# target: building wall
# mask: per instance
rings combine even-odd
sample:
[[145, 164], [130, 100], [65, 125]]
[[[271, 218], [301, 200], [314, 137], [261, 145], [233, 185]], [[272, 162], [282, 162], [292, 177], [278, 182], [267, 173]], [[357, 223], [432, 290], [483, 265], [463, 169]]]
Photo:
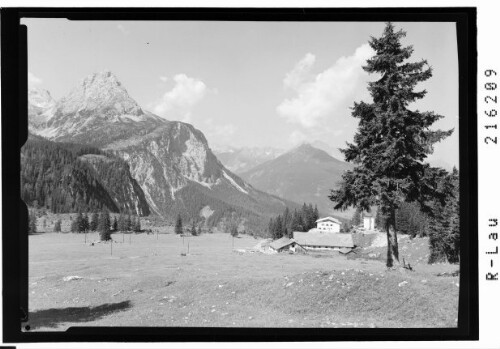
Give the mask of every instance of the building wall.
[[363, 220], [363, 225], [365, 230], [374, 230], [375, 226], [374, 225], [374, 217], [364, 217]]
[[321, 231], [331, 232], [338, 233], [340, 232], [340, 225], [334, 222], [328, 221], [324, 222], [319, 222], [317, 225], [317, 229]]

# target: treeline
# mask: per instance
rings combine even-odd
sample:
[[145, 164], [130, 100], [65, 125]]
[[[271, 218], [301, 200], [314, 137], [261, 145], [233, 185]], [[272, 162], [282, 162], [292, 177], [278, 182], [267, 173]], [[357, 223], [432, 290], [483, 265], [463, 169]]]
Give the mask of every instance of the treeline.
[[[233, 236], [234, 237], [240, 234], [247, 234], [248, 232], [245, 227], [246, 219], [240, 214], [233, 210], [234, 211], [226, 211], [224, 215], [220, 219], [217, 226], [220, 230]], [[176, 234], [181, 234], [188, 233], [194, 236], [198, 236], [202, 234], [202, 230], [208, 233], [213, 233], [214, 226], [209, 226], [205, 220], [197, 218], [192, 218], [188, 220], [191, 222], [184, 226], [182, 215], [179, 214], [176, 219], [175, 227], [174, 229]], [[252, 231], [251, 235], [253, 235]]]
[[[117, 157], [90, 146], [68, 143], [57, 143], [31, 136], [21, 150], [21, 197], [28, 206], [49, 209], [55, 213], [65, 213], [83, 211], [101, 211], [105, 209], [111, 212], [124, 212], [136, 208], [131, 201], [138, 202], [141, 215], [149, 215], [149, 208], [138, 185], [133, 186], [133, 193], [131, 193], [127, 184], [135, 181], [130, 175], [128, 164], [123, 160]], [[106, 161], [96, 161], [92, 163], [82, 160], [81, 156], [90, 154], [96, 158], [100, 156]]]
[[[183, 188], [176, 193], [177, 200], [173, 202], [171, 207], [164, 207], [165, 211], [169, 212], [169, 216], [174, 217], [180, 216], [183, 221], [190, 230], [193, 224], [209, 231], [213, 228], [217, 228], [221, 231], [227, 231], [226, 226], [231, 225], [230, 220], [237, 220], [240, 227], [239, 233], [263, 237], [267, 236], [267, 218], [263, 220], [262, 215], [252, 210], [252, 205], [258, 205], [253, 198], [246, 198], [247, 201], [238, 201], [237, 198], [245, 198], [245, 196], [233, 196], [229, 193], [223, 198], [232, 202], [230, 204], [217, 197], [207, 195], [193, 186], [188, 186]], [[201, 209], [208, 206], [212, 212], [210, 216], [206, 218], [200, 216]]]
[[52, 142], [39, 140], [35, 141], [28, 140], [21, 150], [21, 197], [28, 206], [41, 207], [47, 208], [56, 213], [107, 209], [116, 213], [118, 209], [108, 193], [98, 180], [93, 170], [86, 164], [78, 160], [76, 153]]
[[[396, 228], [399, 233], [410, 235], [413, 238], [417, 236], [422, 237], [427, 235], [429, 218], [426, 214], [422, 212], [419, 205], [413, 202], [402, 202], [396, 212]], [[375, 226], [380, 230], [384, 230], [385, 224], [385, 219], [380, 210], [378, 208], [375, 215]], [[362, 224], [363, 214], [360, 210], [356, 210], [351, 221], [352, 226], [357, 226]]]
[[312, 204], [306, 205], [305, 202], [300, 210], [295, 209], [292, 213], [287, 206], [283, 213], [274, 218], [271, 218], [269, 222], [268, 229], [269, 236], [274, 239], [278, 239], [284, 236], [292, 238], [293, 231], [307, 231], [316, 227], [316, 222], [319, 218], [319, 213], [316, 206], [313, 208]]
[[444, 190], [448, 194], [443, 203], [436, 201], [433, 204], [433, 209], [429, 219], [428, 230], [430, 249], [429, 263], [447, 261], [451, 263], [455, 263], [459, 262], [460, 256], [460, 216], [459, 193], [459, 173], [457, 169], [453, 167], [453, 171], [440, 183], [440, 187], [447, 187], [452, 189]]
[[[105, 241], [111, 239], [111, 232], [141, 232], [141, 227], [140, 218], [136, 216], [121, 214], [117, 220], [116, 215], [112, 221], [110, 214], [107, 210], [100, 212], [93, 212], [90, 217], [88, 213], [83, 214], [80, 212], [77, 214], [76, 218], [72, 220], [70, 232], [79, 233], [86, 233], [92, 231], [99, 231], [101, 240]], [[54, 230], [56, 232], [61, 232], [61, 221], [60, 219], [55, 223]]]
[[[413, 238], [417, 236], [422, 237], [429, 237], [430, 253], [428, 262], [433, 263], [447, 261], [451, 263], [459, 263], [460, 245], [459, 193], [459, 172], [455, 167], [449, 174], [440, 180], [437, 190], [446, 194], [440, 201], [436, 200], [428, 204], [431, 209], [427, 212], [423, 212], [420, 205], [415, 202], [402, 202], [396, 212], [396, 229], [399, 233], [406, 234]], [[378, 208], [375, 218], [375, 226], [380, 230], [384, 230], [385, 224], [385, 219]], [[350, 223], [354, 226], [361, 224], [362, 214], [361, 210], [356, 210]]]
[[[180, 234], [189, 233], [193, 236], [198, 236], [202, 234], [202, 225], [200, 222], [196, 223], [196, 221], [192, 219], [191, 226], [188, 228], [184, 228], [182, 219], [181, 215], [178, 215], [176, 219], [175, 228], [174, 230], [176, 234]], [[208, 233], [212, 233], [213, 232], [211, 227], [207, 229]]]

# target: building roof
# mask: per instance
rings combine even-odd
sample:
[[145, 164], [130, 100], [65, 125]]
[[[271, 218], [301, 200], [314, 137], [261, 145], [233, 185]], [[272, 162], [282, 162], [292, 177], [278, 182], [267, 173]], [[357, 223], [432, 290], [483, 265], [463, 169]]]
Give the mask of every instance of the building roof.
[[370, 218], [375, 216], [371, 213], [365, 212], [363, 214], [364, 219], [366, 216], [366, 218]]
[[329, 221], [339, 224], [341, 224], [340, 220], [337, 219], [329, 216], [327, 217], [321, 218], [316, 221], [316, 223], [319, 223], [325, 221]]
[[343, 254], [347, 254], [354, 251], [352, 250], [354, 249], [350, 248], [342, 247], [344, 248], [340, 248], [339, 251], [339, 252]]
[[278, 250], [291, 244], [297, 242], [293, 239], [289, 239], [288, 237], [283, 237], [279, 239], [274, 241], [269, 246], [275, 250]]
[[303, 246], [314, 246], [337, 247], [346, 247], [350, 248], [354, 247], [353, 239], [351, 234], [335, 233], [309, 232], [307, 233], [301, 232], [294, 232], [294, 240], [298, 243]]

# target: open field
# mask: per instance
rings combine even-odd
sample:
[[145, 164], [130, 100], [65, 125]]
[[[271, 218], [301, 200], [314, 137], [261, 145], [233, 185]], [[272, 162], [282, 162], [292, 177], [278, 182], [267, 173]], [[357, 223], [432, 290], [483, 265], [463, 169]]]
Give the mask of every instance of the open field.
[[[183, 238], [172, 234], [132, 234], [130, 243], [128, 235], [115, 234], [112, 252], [110, 243], [84, 244], [84, 235], [46, 233], [29, 236], [29, 305], [31, 330], [63, 330], [70, 326], [207, 326], [252, 327], [455, 327], [458, 314], [458, 276], [438, 276], [438, 274], [455, 272], [459, 266], [446, 264], [428, 265], [423, 262], [417, 263], [413, 272], [386, 271], [383, 259], [347, 258], [334, 252], [330, 255], [305, 255], [246, 253], [232, 251], [232, 237], [224, 234], [207, 234], [197, 237]], [[250, 249], [260, 241], [246, 235], [234, 240], [234, 249]], [[87, 242], [98, 240], [97, 234], [87, 234]]]

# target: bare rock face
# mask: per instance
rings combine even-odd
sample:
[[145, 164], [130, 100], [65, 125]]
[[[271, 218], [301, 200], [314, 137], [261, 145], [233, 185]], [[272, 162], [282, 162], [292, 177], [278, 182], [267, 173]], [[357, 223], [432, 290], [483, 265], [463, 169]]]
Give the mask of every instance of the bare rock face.
[[120, 212], [128, 212], [138, 216], [146, 216], [150, 214], [150, 210], [143, 191], [135, 179], [131, 174], [128, 163], [117, 157], [92, 154], [86, 154], [79, 157], [80, 160], [90, 165], [94, 170], [99, 180], [110, 195]]
[[176, 194], [182, 189], [189, 185], [210, 189], [218, 183], [222, 173], [221, 166], [216, 157], [212, 154], [202, 133], [189, 124], [178, 122], [170, 122], [144, 136], [134, 137], [109, 144], [104, 149], [113, 151], [128, 162], [133, 176], [141, 186], [152, 209], [159, 214], [171, 210], [176, 198]]
[[37, 128], [47, 122], [53, 115], [56, 102], [47, 90], [42, 89], [34, 87], [29, 89], [28, 94], [28, 113], [30, 116], [30, 126]]
[[[37, 122], [37, 127], [32, 130], [33, 133], [51, 140], [90, 144], [94, 146], [101, 146], [115, 140], [130, 136], [147, 132], [167, 122], [167, 121], [151, 113], [145, 111], [133, 100], [114, 74], [108, 71], [90, 75], [82, 80], [71, 92], [56, 103], [46, 114], [45, 122]], [[29, 112], [29, 124], [35, 123], [35, 115]]]
[[[144, 136], [132, 138], [115, 142], [106, 146], [106, 150], [113, 151], [129, 163], [132, 175], [140, 185], [150, 206], [152, 211], [164, 216], [171, 216], [178, 213], [198, 216], [207, 207], [219, 213], [219, 218], [221, 212], [237, 211], [244, 214], [249, 219], [261, 220], [262, 216], [267, 217], [281, 212], [286, 204], [282, 199], [258, 191], [225, 168], [211, 151], [203, 134], [191, 125], [180, 122], [169, 122], [168, 124]], [[211, 216], [216, 218], [218, 214]]]
[[109, 71], [103, 71], [103, 72], [92, 74], [80, 81], [76, 88], [61, 100], [58, 109], [63, 115], [72, 115], [80, 113], [88, 114], [89, 113], [96, 113], [98, 117], [105, 118], [116, 116], [125, 115], [135, 116], [139, 118], [145, 114], [138, 104], [130, 97], [115, 75]]
[[[267, 218], [282, 212], [286, 204], [283, 200], [256, 190], [224, 167], [211, 150], [203, 133], [189, 124], [176, 121], [168, 121], [144, 110], [130, 97], [125, 89], [111, 72], [103, 72], [84, 78], [73, 91], [56, 103], [53, 113], [47, 121], [38, 125], [32, 132], [49, 140], [89, 144], [114, 153], [127, 162], [132, 176], [140, 186], [151, 211], [163, 216], [172, 217], [179, 213], [188, 217], [197, 217], [207, 206], [215, 213], [210, 216], [213, 220], [220, 219], [225, 213], [234, 211], [243, 215], [246, 219], [261, 223]], [[30, 114], [30, 125], [34, 124], [35, 114]]]

